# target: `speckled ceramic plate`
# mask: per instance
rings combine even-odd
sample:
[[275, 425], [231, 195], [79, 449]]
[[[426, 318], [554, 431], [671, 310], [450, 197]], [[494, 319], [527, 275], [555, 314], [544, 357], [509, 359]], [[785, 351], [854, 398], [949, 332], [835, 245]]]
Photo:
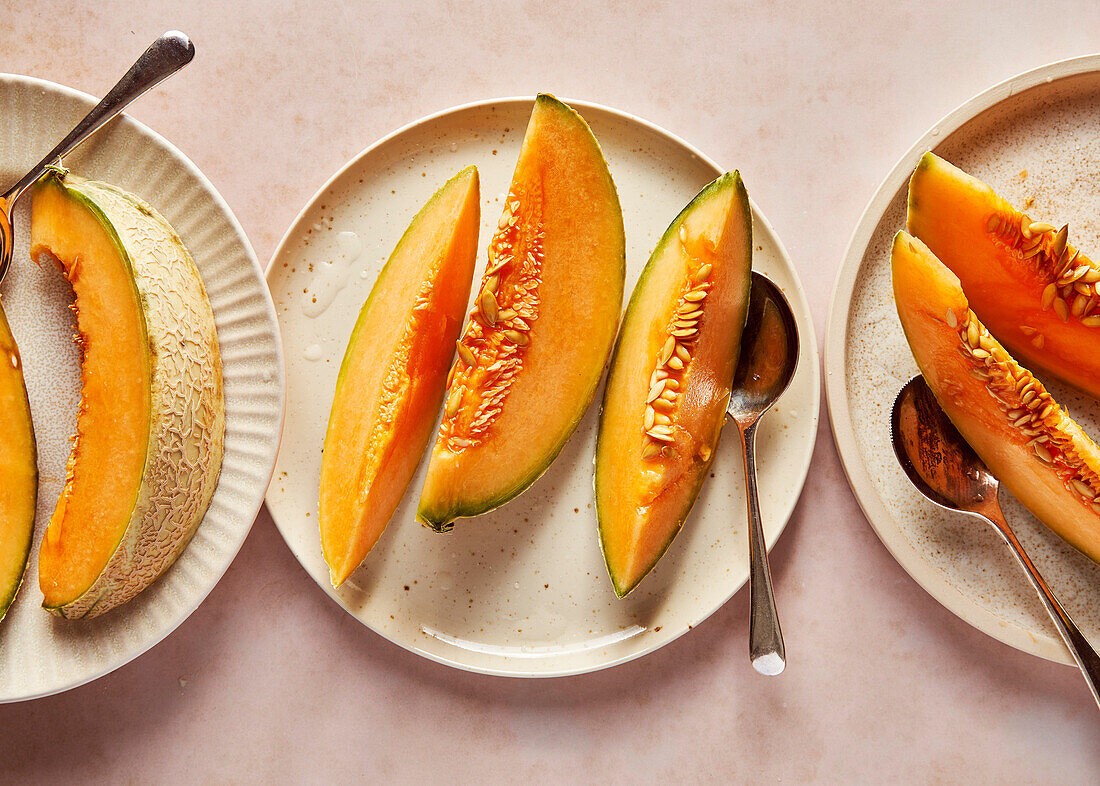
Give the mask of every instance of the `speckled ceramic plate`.
[[[321, 553], [316, 518], [321, 449], [338, 369], [353, 324], [381, 266], [413, 215], [446, 179], [471, 162], [480, 168], [483, 199], [481, 245], [484, 249], [499, 218], [533, 100], [506, 99], [459, 107], [408, 125], [361, 153], [321, 189], [284, 237], [268, 272], [288, 362], [288, 420], [267, 504], [288, 545], [317, 583], [351, 614], [388, 639], [419, 654], [463, 669], [511, 676], [549, 676], [590, 671], [637, 657], [678, 637], [722, 605], [747, 579], [747, 548], [741, 458], [735, 432], [727, 428], [712, 475], [684, 529], [652, 575], [626, 600], [617, 600], [607, 577], [597, 540], [592, 477], [598, 407], [593, 406], [556, 462], [526, 493], [491, 514], [459, 521], [451, 534], [435, 534], [413, 520], [426, 461], [375, 549], [340, 591], [332, 591]], [[574, 101], [600, 141], [620, 193], [626, 227], [628, 293], [663, 229], [699, 189], [723, 171], [703, 155], [667, 133], [631, 116]], [[782, 285], [797, 314], [804, 349], [792, 387], [762, 424], [759, 442], [763, 509], [769, 543], [779, 536], [801, 491], [815, 437], [819, 403], [816, 351], [808, 307], [790, 261], [766, 219], [755, 209], [755, 266]]]
[[[1032, 217], [1070, 223], [1074, 243], [1083, 249], [1100, 249], [1100, 55], [1055, 63], [1015, 77], [973, 98], [930, 130], [901, 160], [875, 194], [854, 233], [833, 295], [826, 346], [826, 390], [838, 449], [857, 498], [882, 541], [910, 575], [946, 607], [977, 628], [1021, 650], [1069, 664], [1071, 658], [1022, 572], [994, 532], [932, 506], [911, 486], [894, 458], [889, 437], [891, 404], [903, 384], [917, 372], [893, 304], [889, 267], [889, 243], [897, 230], [904, 228], [907, 181], [921, 155], [930, 149], [983, 180]], [[1006, 515], [1033, 559], [1086, 635], [1100, 642], [1100, 568], [1062, 542], [1006, 492], [1000, 495]], [[1100, 405], [1063, 386], [1048, 382], [1049, 390], [1094, 438], [1100, 437]]]
[[[42, 611], [36, 563], [37, 546], [62, 487], [79, 398], [79, 351], [72, 341], [71, 290], [57, 269], [35, 267], [28, 255], [30, 198], [18, 204], [14, 264], [3, 284], [3, 302], [21, 350], [38, 444], [40, 480], [35, 543], [23, 587], [0, 628], [0, 701], [13, 701], [56, 693], [104, 675], [148, 650], [183, 622], [213, 588], [240, 549], [262, 502], [277, 452], [283, 408], [283, 366], [276, 320], [261, 268], [238, 222], [209, 182], [189, 160], [167, 141], [133, 120], [123, 116], [80, 148], [64, 162], [80, 175], [109, 181], [143, 197], [167, 217], [193, 254], [209, 294], [215, 316], [224, 366], [227, 423], [223, 471], [206, 517], [186, 551], [159, 581], [128, 604], [92, 620], [64, 621]], [[93, 105], [92, 97], [55, 84], [19, 76], [0, 75], [0, 181], [5, 189], [32, 167]]]

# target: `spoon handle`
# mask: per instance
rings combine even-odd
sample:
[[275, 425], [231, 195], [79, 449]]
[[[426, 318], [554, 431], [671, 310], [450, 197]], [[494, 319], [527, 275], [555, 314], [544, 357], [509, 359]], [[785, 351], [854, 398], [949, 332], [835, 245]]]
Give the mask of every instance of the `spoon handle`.
[[983, 510], [981, 515], [989, 519], [1013, 552], [1018, 561], [1023, 567], [1084, 676], [1095, 701], [1100, 707], [1100, 693], [1097, 688], [1100, 683], [1100, 657], [1064, 609], [1032, 562], [999, 510]]
[[106, 123], [112, 119], [134, 100], [190, 62], [195, 54], [194, 46], [187, 36], [177, 31], [168, 31], [154, 41], [113, 88], [70, 133], [12, 188], [3, 198], [8, 205], [14, 202], [47, 168], [59, 158], [66, 155]]
[[749, 642], [750, 658], [754, 668], [763, 675], [774, 676], [779, 674], [785, 669], [785, 649], [777, 611], [768, 560], [758, 497], [755, 454], [756, 420], [744, 427], [738, 424], [744, 458], [749, 522], [750, 589], [750, 621]]

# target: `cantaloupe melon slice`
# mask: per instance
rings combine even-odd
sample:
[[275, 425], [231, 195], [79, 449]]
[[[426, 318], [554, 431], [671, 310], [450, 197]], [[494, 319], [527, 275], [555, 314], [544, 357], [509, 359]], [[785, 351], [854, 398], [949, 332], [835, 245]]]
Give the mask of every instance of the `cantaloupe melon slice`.
[[212, 311], [197, 269], [177, 234], [151, 206], [115, 187], [54, 170], [35, 185], [32, 210], [32, 258], [57, 261], [74, 289], [83, 389], [66, 482], [39, 550], [39, 580], [45, 608], [65, 618], [96, 616], [132, 598], [164, 572], [183, 551], [204, 516], [216, 486], [222, 462], [225, 422], [221, 363]]
[[5, 615], [21, 584], [27, 563], [34, 532], [38, 479], [36, 446], [28, 400], [23, 378], [21, 357], [12, 335], [3, 309], [0, 305], [0, 620]]
[[736, 369], [751, 287], [752, 219], [747, 193], [738, 172], [730, 172], [706, 186], [671, 223], [652, 254], [636, 286], [625, 314], [605, 390], [596, 454], [595, 475], [596, 507], [601, 545], [615, 592], [621, 597], [632, 591], [663, 555], [687, 518], [714, 458]]
[[478, 171], [472, 165], [447, 182], [415, 217], [382, 270], [356, 322], [339, 374], [325, 441], [320, 482], [319, 518], [323, 551], [334, 587], [339, 587], [365, 558], [384, 530], [419, 463], [434, 426], [469, 295], [475, 265], [480, 219]]
[[452, 529], [454, 519], [478, 515], [506, 503], [529, 486], [546, 470], [571, 436], [592, 400], [613, 344], [621, 308], [625, 271], [625, 237], [618, 195], [600, 148], [586, 122], [573, 109], [549, 95], [540, 95], [535, 102], [501, 218], [489, 248], [489, 263], [462, 339], [460, 354], [449, 383], [443, 417], [420, 500], [417, 518], [438, 532]]

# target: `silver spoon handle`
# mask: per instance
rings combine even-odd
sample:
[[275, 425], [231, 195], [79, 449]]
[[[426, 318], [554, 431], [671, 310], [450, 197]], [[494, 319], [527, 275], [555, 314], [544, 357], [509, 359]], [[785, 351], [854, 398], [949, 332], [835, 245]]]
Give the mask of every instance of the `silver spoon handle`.
[[9, 191], [2, 198], [10, 205], [33, 183], [41, 176], [48, 166], [69, 153], [92, 134], [112, 119], [134, 100], [156, 85], [182, 68], [193, 59], [195, 52], [193, 44], [185, 34], [177, 31], [168, 31], [155, 40], [114, 87], [69, 134]]
[[1022, 565], [1080, 669], [1096, 702], [1100, 707], [1100, 693], [1097, 688], [1100, 683], [1100, 657], [1061, 605], [1002, 516], [985, 514], [1011, 549], [1018, 561]]
[[775, 601], [766, 548], [758, 496], [755, 454], [755, 437], [758, 420], [743, 429], [739, 428], [744, 456], [749, 525], [750, 589], [750, 622], [749, 641], [750, 659], [755, 669], [762, 674], [773, 676], [780, 674], [785, 668], [785, 649]]

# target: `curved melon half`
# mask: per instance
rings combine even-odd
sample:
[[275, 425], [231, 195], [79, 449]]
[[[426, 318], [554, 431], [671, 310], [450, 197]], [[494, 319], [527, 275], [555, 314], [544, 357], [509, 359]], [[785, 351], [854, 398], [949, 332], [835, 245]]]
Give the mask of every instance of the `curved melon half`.
[[418, 519], [439, 532], [449, 530], [455, 518], [479, 515], [510, 500], [536, 480], [558, 455], [592, 400], [613, 343], [621, 309], [625, 272], [625, 239], [619, 199], [601, 151], [587, 124], [575, 111], [551, 96], [541, 94], [536, 100], [498, 228], [489, 246], [489, 260], [448, 386], [443, 416], [419, 505]]
[[631, 591], [655, 565], [680, 530], [695, 501], [717, 448], [737, 364], [751, 286], [752, 222], [748, 196], [738, 172], [727, 173], [702, 190], [669, 226], [643, 271], [627, 308], [605, 389], [596, 454], [595, 485], [600, 542], [615, 591], [621, 598]]
[[446, 183], [415, 217], [377, 279], [355, 325], [339, 374], [325, 442], [320, 483], [320, 527], [323, 551], [335, 588], [340, 586], [373, 548], [401, 499], [430, 438], [446, 384], [446, 378], [464, 316], [475, 267], [480, 219], [478, 171], [472, 165]]
[[957, 429], [1003, 485], [1045, 525], [1091, 559], [1100, 562], [1100, 449], [1062, 410], [1036, 378], [1016, 362], [1000, 343], [992, 337], [971, 309], [957, 277], [920, 241], [902, 232], [895, 237], [892, 250], [892, 280], [898, 314], [918, 366], [935, 397]]
[[76, 433], [64, 487], [39, 549], [39, 580], [45, 609], [67, 618], [96, 616], [130, 599], [160, 576], [184, 550], [202, 519], [216, 487], [222, 460], [225, 422], [221, 363], [212, 311], [196, 267], [177, 234], [155, 210], [137, 198], [108, 184], [86, 180], [56, 169], [35, 184], [32, 209], [32, 258], [56, 260], [73, 287], [83, 386]]
[[38, 484], [36, 443], [22, 370], [22, 362], [3, 309], [0, 305], [0, 620], [4, 616], [13, 601], [23, 579], [33, 538]]
[[996, 194], [989, 186], [933, 154], [926, 153], [911, 177], [908, 202], [908, 229], [959, 277], [972, 309], [995, 336], [1025, 365], [1045, 372], [1100, 399], [1100, 267], [1068, 243], [1068, 226], [1058, 230], [1048, 222], [1035, 222]]

